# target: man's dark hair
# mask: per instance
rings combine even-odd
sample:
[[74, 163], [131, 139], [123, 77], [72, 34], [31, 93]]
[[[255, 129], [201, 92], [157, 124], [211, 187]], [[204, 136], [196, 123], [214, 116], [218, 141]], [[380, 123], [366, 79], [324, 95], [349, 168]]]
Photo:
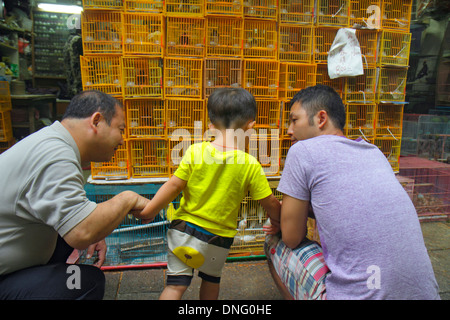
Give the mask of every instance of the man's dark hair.
[[227, 87], [228, 88], [221, 88], [217, 89], [209, 96], [207, 105], [208, 115], [212, 123], [218, 128], [233, 129], [241, 128], [250, 120], [255, 120], [257, 111], [255, 99], [251, 93], [244, 89]]
[[87, 91], [83, 91], [72, 98], [61, 120], [68, 118], [84, 119], [89, 117], [96, 112], [100, 112], [105, 119], [105, 120], [109, 126], [112, 120], [116, 113], [116, 105], [123, 107], [121, 102], [116, 99], [110, 95], [100, 91], [94, 90]]
[[290, 106], [297, 102], [301, 103], [301, 107], [305, 110], [309, 118], [309, 123], [313, 125], [313, 117], [321, 110], [325, 110], [333, 123], [338, 129], [343, 130], [345, 125], [346, 119], [345, 108], [341, 98], [334, 89], [328, 86], [319, 84], [319, 85], [314, 86], [303, 89], [294, 95], [290, 102]]

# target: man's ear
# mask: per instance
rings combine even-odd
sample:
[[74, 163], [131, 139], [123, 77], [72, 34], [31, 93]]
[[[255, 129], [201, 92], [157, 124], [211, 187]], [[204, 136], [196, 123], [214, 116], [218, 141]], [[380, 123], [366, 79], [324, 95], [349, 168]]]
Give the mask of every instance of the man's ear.
[[96, 131], [99, 124], [102, 119], [102, 116], [100, 112], [95, 112], [95, 113], [91, 115], [90, 120], [90, 126]]
[[328, 115], [326, 111], [324, 110], [320, 110], [317, 114], [318, 121], [318, 125], [319, 129], [323, 129], [328, 120]]

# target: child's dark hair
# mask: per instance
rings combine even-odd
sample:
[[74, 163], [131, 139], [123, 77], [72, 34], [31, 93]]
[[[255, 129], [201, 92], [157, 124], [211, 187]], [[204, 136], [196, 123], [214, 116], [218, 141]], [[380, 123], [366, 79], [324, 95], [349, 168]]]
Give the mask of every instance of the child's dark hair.
[[345, 110], [342, 100], [333, 88], [321, 84], [303, 89], [294, 95], [290, 102], [291, 107], [296, 102], [300, 102], [302, 107], [306, 112], [309, 118], [309, 123], [313, 125], [313, 117], [321, 110], [325, 110], [335, 126], [341, 130], [344, 128], [346, 119]]
[[227, 87], [228, 88], [221, 88], [217, 89], [209, 96], [207, 105], [208, 113], [211, 122], [216, 128], [229, 129], [235, 129], [242, 128], [246, 123], [246, 122], [255, 120], [257, 111], [255, 99], [251, 93], [244, 89]]
[[62, 120], [66, 118], [70, 118], [83, 119], [89, 117], [96, 112], [100, 112], [105, 119], [108, 125], [110, 125], [113, 117], [115, 116], [116, 110], [116, 105], [122, 107], [121, 102], [109, 95], [103, 92], [95, 90], [90, 90], [88, 91], [84, 91], [78, 94], [71, 99], [71, 101], [67, 107], [65, 114], [63, 115]]

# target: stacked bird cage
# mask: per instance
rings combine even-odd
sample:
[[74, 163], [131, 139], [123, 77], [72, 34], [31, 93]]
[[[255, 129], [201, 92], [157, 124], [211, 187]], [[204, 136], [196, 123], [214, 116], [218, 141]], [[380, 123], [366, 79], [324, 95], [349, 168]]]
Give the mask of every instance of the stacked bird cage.
[[11, 110], [12, 108], [9, 84], [7, 81], [0, 81], [0, 153], [6, 150], [14, 144], [13, 132], [12, 128], [11, 115]]

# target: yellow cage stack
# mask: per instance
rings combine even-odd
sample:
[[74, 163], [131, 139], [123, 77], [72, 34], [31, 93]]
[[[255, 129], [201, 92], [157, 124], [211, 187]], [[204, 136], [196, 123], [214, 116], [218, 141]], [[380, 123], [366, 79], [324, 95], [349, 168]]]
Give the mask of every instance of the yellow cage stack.
[[303, 64], [287, 62], [280, 62], [279, 83], [279, 99], [284, 100], [288, 100], [292, 99], [294, 95], [302, 89], [312, 86], [316, 85], [317, 65], [315, 64]]
[[350, 0], [317, 0], [316, 15], [316, 25], [321, 26], [349, 27], [349, 14]]
[[268, 20], [246, 18], [244, 21], [244, 32], [243, 45], [244, 47], [243, 52], [244, 58], [255, 59], [253, 58], [277, 59], [277, 44], [278, 40], [277, 33], [277, 26], [276, 21]]
[[150, 57], [132, 56], [122, 56], [123, 80], [123, 95], [126, 98], [143, 97], [163, 98], [162, 81], [162, 59]]
[[239, 57], [243, 57], [243, 19], [235, 17], [213, 16], [206, 16], [206, 56]]
[[111, 160], [107, 162], [95, 162], [91, 163], [91, 175], [93, 179], [110, 180], [117, 180], [128, 179], [131, 177], [130, 173], [130, 161], [128, 153], [128, 140], [125, 140], [124, 145], [119, 146], [117, 150]]
[[279, 68], [279, 62], [275, 60], [251, 59], [244, 59], [243, 79], [244, 89], [248, 90], [256, 98], [278, 99]]
[[165, 14], [168, 16], [174, 16], [195, 17], [200, 17], [204, 16], [204, 0], [164, 0], [165, 6]]
[[365, 140], [370, 143], [373, 143], [375, 136], [375, 124], [377, 107], [375, 103], [362, 104], [350, 103], [345, 105], [346, 111], [346, 122], [344, 130], [344, 134], [350, 139], [356, 139], [361, 138]]
[[314, 25], [314, 4], [315, 0], [279, 0], [279, 4], [278, 13], [279, 17], [278, 21], [282, 24], [284, 23], [289, 24], [297, 24]]
[[204, 91], [204, 98], [208, 98], [214, 90], [218, 88], [229, 87], [235, 87], [237, 88], [242, 87], [242, 82], [243, 60], [238, 58], [237, 59], [229, 58], [205, 58], [204, 63], [204, 72], [203, 77], [204, 81], [203, 85]]
[[166, 130], [166, 113], [165, 104], [163, 99], [153, 99], [145, 98], [143, 99], [126, 99], [124, 106], [126, 111], [127, 129], [128, 139], [144, 138], [166, 138], [167, 135]]
[[126, 11], [135, 11], [144, 12], [155, 13], [159, 14], [164, 13], [164, 0], [123, 0], [123, 9]]
[[255, 18], [267, 20], [277, 20], [278, 14], [278, 0], [253, 0], [249, 1], [243, 1], [244, 8], [244, 12], [243, 10], [244, 17]]
[[121, 56], [113, 55], [93, 55], [87, 56], [80, 56], [80, 65], [83, 90], [98, 90], [114, 96], [121, 97], [122, 95], [122, 61]]
[[167, 17], [167, 27], [166, 56], [181, 56], [200, 57], [204, 57], [206, 52], [205, 39], [205, 19], [200, 17]]
[[205, 3], [205, 15], [229, 15], [233, 16], [242, 17], [243, 15], [243, 0], [224, 0], [220, 1], [206, 0]]
[[131, 176], [135, 178], [169, 177], [168, 139], [162, 138], [154, 138], [152, 139], [148, 138], [146, 139], [130, 139], [129, 142], [130, 164], [131, 168]]
[[312, 26], [296, 25], [288, 25], [284, 24], [279, 26], [278, 37], [278, 57], [279, 61], [287, 61], [303, 63], [312, 63], [313, 58], [312, 51], [313, 53], [314, 33], [314, 29]]

